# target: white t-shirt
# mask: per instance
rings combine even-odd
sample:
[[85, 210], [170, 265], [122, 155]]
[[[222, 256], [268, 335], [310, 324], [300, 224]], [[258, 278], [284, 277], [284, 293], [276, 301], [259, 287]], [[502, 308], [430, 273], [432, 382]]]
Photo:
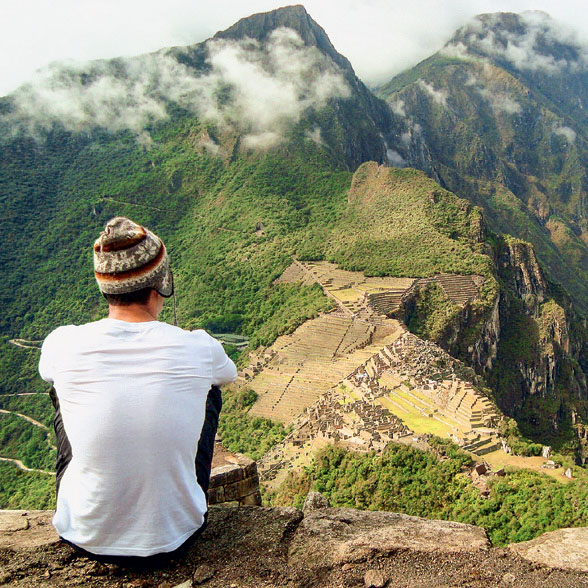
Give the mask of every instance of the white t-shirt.
[[207, 394], [212, 385], [221, 385], [236, 380], [236, 369], [219, 342], [201, 330], [191, 332], [157, 321], [134, 323], [109, 318], [79, 326], [63, 326], [54, 331], [44, 340], [39, 367], [41, 377], [55, 386], [65, 430], [72, 449], [72, 458], [61, 481], [53, 524], [62, 537], [90, 552], [105, 555], [147, 556], [175, 550], [202, 525], [207, 508], [204, 492], [196, 482], [195, 455], [204, 420]]

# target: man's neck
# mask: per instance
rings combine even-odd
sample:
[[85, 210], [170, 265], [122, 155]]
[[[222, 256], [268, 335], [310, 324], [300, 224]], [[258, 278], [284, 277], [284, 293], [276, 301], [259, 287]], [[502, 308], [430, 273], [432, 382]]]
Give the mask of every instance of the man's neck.
[[151, 309], [147, 306], [135, 304], [130, 304], [132, 305], [118, 306], [109, 305], [109, 311], [108, 318], [120, 320], [128, 322], [142, 322], [157, 321], [157, 314], [154, 314]]

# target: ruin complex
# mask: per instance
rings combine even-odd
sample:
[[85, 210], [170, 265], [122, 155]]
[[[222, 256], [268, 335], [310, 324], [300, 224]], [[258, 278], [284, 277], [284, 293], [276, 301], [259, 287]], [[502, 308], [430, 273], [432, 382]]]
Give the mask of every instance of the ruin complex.
[[499, 411], [484, 393], [474, 372], [433, 343], [423, 340], [409, 332], [403, 322], [396, 317], [403, 304], [416, 289], [435, 281], [454, 304], [464, 305], [475, 299], [483, 282], [482, 277], [443, 274], [421, 279], [381, 277], [366, 277], [360, 272], [345, 271], [328, 262], [302, 262], [295, 260], [276, 282], [296, 282], [308, 285], [317, 283], [334, 303], [335, 309], [303, 324], [291, 334], [279, 337], [273, 345], [252, 355], [250, 365], [240, 373], [240, 385], [254, 390], [259, 396], [251, 410], [252, 414], [280, 421], [291, 426], [291, 432], [285, 440], [266, 455], [259, 464], [262, 478], [270, 480], [305, 462], [316, 448], [325, 443], [336, 442], [355, 449], [381, 451], [391, 440], [423, 447], [431, 434], [451, 439], [466, 450], [482, 455], [502, 448], [496, 427], [500, 417]]

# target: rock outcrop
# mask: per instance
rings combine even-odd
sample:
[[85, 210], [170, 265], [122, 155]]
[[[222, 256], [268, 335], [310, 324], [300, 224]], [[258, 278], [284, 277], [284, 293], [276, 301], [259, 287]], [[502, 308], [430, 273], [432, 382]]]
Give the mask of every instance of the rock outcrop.
[[575, 570], [588, 573], [588, 528], [566, 528], [546, 533], [531, 541], [511, 545], [510, 549], [515, 553], [530, 561], [556, 568]]
[[238, 507], [211, 507], [209, 527], [187, 553], [157, 568], [126, 567], [90, 560], [59, 541], [50, 523], [52, 511], [0, 511], [0, 585], [23, 588], [63, 587], [78, 586], [188, 588], [196, 586], [211, 588], [279, 587], [284, 588], [334, 588], [346, 586], [402, 586], [408, 588], [427, 586], [467, 586], [481, 588], [516, 584], [521, 587], [569, 587], [588, 586], [588, 563], [584, 554], [588, 551], [588, 533], [586, 529], [570, 529], [550, 533], [534, 541], [507, 549], [491, 549], [484, 530], [473, 526], [444, 521], [435, 521], [391, 513], [358, 511], [353, 509], [319, 508], [305, 513], [293, 508]]

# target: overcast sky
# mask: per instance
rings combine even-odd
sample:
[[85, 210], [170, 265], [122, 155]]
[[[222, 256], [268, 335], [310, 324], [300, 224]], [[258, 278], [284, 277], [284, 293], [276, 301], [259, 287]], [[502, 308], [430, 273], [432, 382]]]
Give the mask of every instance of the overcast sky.
[[[0, 95], [7, 94], [28, 79], [34, 70], [54, 60], [72, 59], [77, 61], [145, 53], [169, 46], [197, 43], [228, 27], [242, 17], [284, 6], [285, 2], [268, 0], [109, 0], [2, 0], [2, 17], [0, 21]], [[360, 78], [371, 86], [380, 83], [438, 50], [457, 28], [473, 16], [482, 12], [542, 10], [577, 29], [584, 39], [588, 39], [588, 5], [580, 0], [562, 0], [559, 4], [544, 0], [307, 0], [302, 2], [310, 14], [326, 31], [337, 50], [350, 60]]]

